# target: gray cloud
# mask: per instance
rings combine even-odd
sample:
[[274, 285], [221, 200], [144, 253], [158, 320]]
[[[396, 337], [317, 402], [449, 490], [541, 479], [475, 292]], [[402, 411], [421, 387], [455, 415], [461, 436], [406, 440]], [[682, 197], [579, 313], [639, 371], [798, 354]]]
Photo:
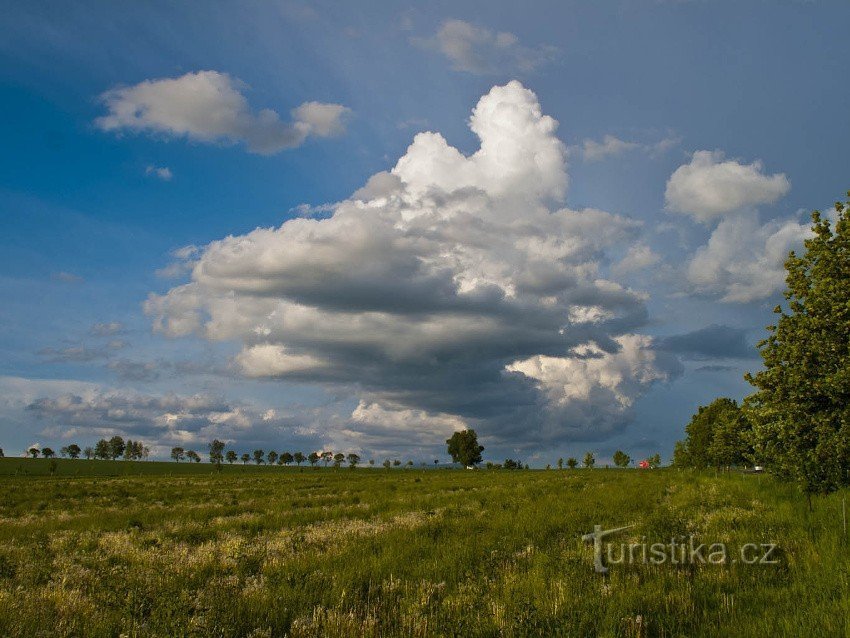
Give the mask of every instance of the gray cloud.
[[746, 337], [747, 331], [742, 329], [724, 325], [712, 325], [690, 332], [658, 339], [658, 348], [693, 359], [730, 358], [752, 358], [758, 355], [755, 347], [748, 343]]

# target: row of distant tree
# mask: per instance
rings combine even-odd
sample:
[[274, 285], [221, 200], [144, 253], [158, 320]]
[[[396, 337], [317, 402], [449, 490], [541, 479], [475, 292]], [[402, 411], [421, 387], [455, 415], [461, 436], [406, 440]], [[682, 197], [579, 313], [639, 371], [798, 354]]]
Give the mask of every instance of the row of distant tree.
[[[120, 459], [129, 460], [147, 460], [151, 450], [140, 441], [125, 440], [120, 436], [114, 436], [108, 440], [104, 439], [99, 440], [95, 445], [82, 448], [74, 442], [59, 449], [58, 455], [64, 458], [79, 459], [77, 458], [112, 460]], [[51, 459], [57, 457], [57, 452], [52, 448], [46, 446], [42, 448], [32, 447], [27, 450], [27, 455], [33, 458], [41, 457]], [[4, 453], [0, 448], [0, 458]]]
[[778, 305], [773, 309], [777, 318], [758, 347], [764, 366], [758, 373], [744, 376], [756, 390], [740, 404], [729, 398], [720, 398], [699, 409], [686, 428], [686, 438], [675, 446], [674, 465], [699, 468], [712, 467], [725, 468], [742, 465], [761, 466], [782, 479], [796, 482], [807, 495], [831, 492], [850, 484], [850, 203], [836, 202], [834, 221], [816, 211], [812, 215], [812, 236], [805, 241], [805, 250], [801, 256], [791, 252], [785, 264], [786, 275], [785, 307]]

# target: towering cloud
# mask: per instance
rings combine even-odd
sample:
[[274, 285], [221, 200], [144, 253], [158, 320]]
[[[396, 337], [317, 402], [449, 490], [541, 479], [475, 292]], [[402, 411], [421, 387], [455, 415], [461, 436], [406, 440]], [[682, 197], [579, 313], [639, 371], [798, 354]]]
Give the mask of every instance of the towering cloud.
[[213, 242], [201, 251], [188, 283], [149, 298], [145, 306], [156, 330], [174, 337], [196, 332], [210, 339], [239, 341], [244, 345], [236, 360], [246, 375], [322, 384], [349, 393], [357, 406], [343, 427], [350, 436], [380, 436], [387, 428], [413, 430], [436, 443], [447, 429], [473, 425], [486, 436], [520, 446], [565, 439], [601, 437], [624, 424], [635, 400], [653, 383], [676, 373], [677, 362], [653, 351], [651, 339], [631, 334], [647, 320], [643, 295], [601, 276], [609, 246], [636, 237], [637, 222], [593, 208], [577, 211], [561, 206], [568, 184], [565, 147], [555, 135], [557, 122], [542, 113], [535, 95], [516, 81], [492, 89], [474, 108], [469, 126], [480, 140], [480, 149], [466, 157], [437, 133], [420, 133], [391, 171], [376, 174], [326, 219], [293, 218], [277, 228], [265, 228]]
[[132, 86], [114, 88], [102, 94], [101, 98], [109, 113], [97, 119], [95, 124], [104, 131], [128, 131], [155, 133], [187, 138], [199, 142], [244, 143], [252, 153], [270, 154], [301, 145], [309, 136], [326, 137], [344, 132], [344, 120], [351, 111], [343, 105], [307, 102], [292, 110], [292, 122], [283, 122], [275, 111], [268, 109], [252, 112], [243, 93], [246, 85], [224, 73], [213, 71], [202, 71], [173, 78], [146, 80]]

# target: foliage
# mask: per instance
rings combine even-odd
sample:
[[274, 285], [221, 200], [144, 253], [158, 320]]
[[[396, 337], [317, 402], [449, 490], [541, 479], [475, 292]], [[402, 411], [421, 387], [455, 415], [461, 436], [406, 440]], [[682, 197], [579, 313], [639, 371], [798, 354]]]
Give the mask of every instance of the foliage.
[[448, 453], [454, 462], [468, 467], [476, 465], [482, 461], [483, 446], [479, 445], [476, 432], [472, 429], [469, 429], [461, 431], [455, 432], [450, 439], [446, 440], [448, 447]]
[[631, 457], [627, 454], [620, 450], [617, 450], [613, 455], [613, 460], [615, 465], [620, 468], [624, 468], [628, 467], [631, 461]]
[[224, 458], [225, 443], [218, 439], [214, 439], [209, 445], [209, 457], [211, 463], [220, 464], [223, 462]]
[[792, 479], [807, 493], [828, 493], [850, 483], [850, 209], [847, 204], [835, 203], [835, 224], [815, 210], [812, 216], [812, 237], [805, 242], [805, 253], [799, 256], [792, 252], [785, 264], [787, 273], [786, 310], [779, 305], [773, 310], [778, 316], [774, 325], [768, 326], [769, 336], [758, 344], [765, 369], [746, 378], [758, 390], [745, 402], [753, 423], [757, 454], [769, 470], [780, 476]]
[[185, 458], [185, 450], [181, 447], [177, 446], [172, 448], [170, 456], [174, 461], [179, 462]]
[[567, 465], [569, 469], [575, 469], [578, 465], [578, 460], [572, 457], [567, 458]]
[[237, 453], [233, 450], [228, 450], [225, 455], [226, 460], [229, 464], [233, 464], [238, 458], [238, 457]]
[[[686, 439], [678, 443], [674, 451], [674, 464], [680, 467], [693, 467], [699, 469], [709, 467], [726, 468], [746, 464], [752, 456], [752, 428], [746, 414], [732, 398], [717, 398], [707, 406], [700, 406], [686, 427]], [[661, 464], [659, 455], [656, 466]]]
[[595, 463], [595, 455], [591, 452], [587, 452], [584, 458], [583, 463], [584, 467], [589, 469], [594, 467]]

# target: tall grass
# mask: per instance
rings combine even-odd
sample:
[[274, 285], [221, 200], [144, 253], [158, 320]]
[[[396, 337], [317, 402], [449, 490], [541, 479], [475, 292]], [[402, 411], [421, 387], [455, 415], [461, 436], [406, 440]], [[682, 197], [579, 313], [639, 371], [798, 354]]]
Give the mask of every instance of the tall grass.
[[[841, 529], [841, 493], [817, 501], [813, 514], [795, 490], [764, 476], [695, 474], [673, 470], [452, 471], [227, 467], [217, 473], [208, 465], [60, 461], [55, 476], [37, 476], [41, 463], [7, 458], [0, 469], [0, 635], [5, 636], [635, 636], [847, 636], [850, 611], [850, 553]], [[667, 540], [682, 533], [733, 546], [771, 541], [780, 545], [779, 565], [612, 565], [607, 577], [593, 572], [591, 548], [579, 538], [598, 524], [609, 527], [635, 524], [614, 542]]]

